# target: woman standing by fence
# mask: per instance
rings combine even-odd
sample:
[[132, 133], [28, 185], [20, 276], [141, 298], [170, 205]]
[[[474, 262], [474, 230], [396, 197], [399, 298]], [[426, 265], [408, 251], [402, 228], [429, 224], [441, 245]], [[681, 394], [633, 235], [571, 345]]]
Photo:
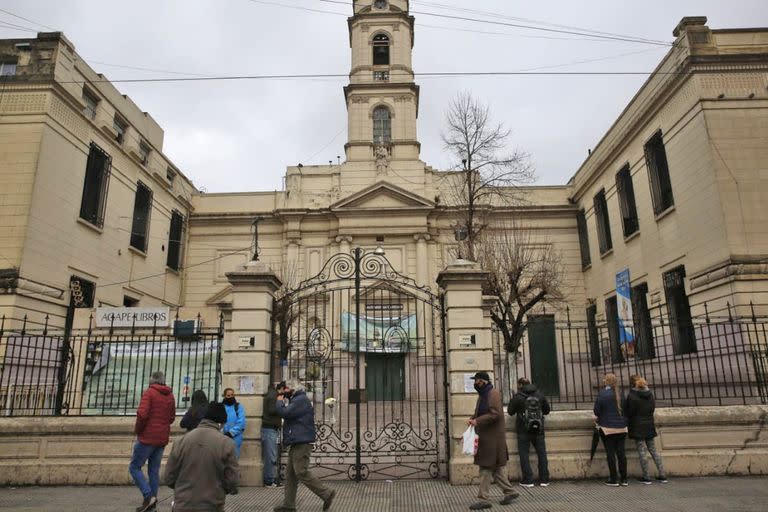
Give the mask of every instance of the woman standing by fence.
[[630, 380], [630, 388], [625, 407], [625, 414], [628, 420], [629, 437], [635, 440], [643, 475], [639, 482], [647, 485], [652, 483], [650, 477], [648, 459], [649, 453], [658, 469], [657, 481], [666, 483], [667, 481], [661, 457], [656, 448], [654, 439], [657, 435], [654, 419], [655, 403], [654, 396], [648, 388], [646, 380], [638, 375], [631, 375]]
[[[606, 484], [613, 487], [628, 486], [627, 473], [627, 464], [625, 450], [625, 442], [627, 435], [627, 422], [622, 412], [624, 399], [618, 387], [618, 380], [615, 374], [610, 373], [605, 375], [603, 382], [605, 386], [600, 392], [594, 406], [594, 412], [602, 441], [606, 451], [610, 477]], [[616, 465], [618, 459], [618, 473]]]

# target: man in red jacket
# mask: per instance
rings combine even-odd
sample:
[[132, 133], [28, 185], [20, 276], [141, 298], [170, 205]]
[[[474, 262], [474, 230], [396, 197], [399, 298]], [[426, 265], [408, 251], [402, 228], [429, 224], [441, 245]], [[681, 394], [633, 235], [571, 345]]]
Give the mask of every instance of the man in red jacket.
[[[129, 469], [131, 475], [136, 485], [141, 491], [144, 499], [142, 505], [136, 508], [136, 512], [147, 512], [156, 508], [158, 490], [160, 479], [159, 473], [164, 447], [169, 443], [170, 427], [175, 418], [176, 408], [175, 400], [171, 388], [165, 385], [165, 375], [160, 371], [152, 373], [150, 378], [149, 387], [143, 394], [137, 412], [134, 432], [137, 436]], [[148, 462], [148, 469], [149, 483], [144, 476], [141, 468]]]

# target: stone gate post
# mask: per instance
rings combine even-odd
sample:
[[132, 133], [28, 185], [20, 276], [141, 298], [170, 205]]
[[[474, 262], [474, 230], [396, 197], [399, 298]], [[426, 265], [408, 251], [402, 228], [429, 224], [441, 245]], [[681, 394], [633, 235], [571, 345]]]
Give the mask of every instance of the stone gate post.
[[260, 435], [263, 396], [270, 384], [271, 318], [274, 295], [282, 283], [268, 266], [260, 262], [249, 262], [238, 270], [225, 274], [232, 286], [232, 306], [230, 327], [224, 336], [222, 362], [223, 388], [234, 388], [238, 401], [245, 407], [247, 422], [240, 458], [241, 485], [262, 485], [262, 473]]
[[449, 460], [450, 480], [452, 484], [467, 484], [478, 477], [478, 470], [473, 464], [473, 457], [462, 455], [462, 435], [467, 427], [466, 421], [473, 414], [477, 396], [470, 378], [476, 371], [487, 371], [494, 380], [490, 319], [483, 313], [483, 298], [482, 287], [489, 274], [475, 263], [459, 260], [439, 273], [437, 281], [445, 293], [447, 351], [446, 360], [448, 374], [449, 408], [448, 412], [450, 447]]

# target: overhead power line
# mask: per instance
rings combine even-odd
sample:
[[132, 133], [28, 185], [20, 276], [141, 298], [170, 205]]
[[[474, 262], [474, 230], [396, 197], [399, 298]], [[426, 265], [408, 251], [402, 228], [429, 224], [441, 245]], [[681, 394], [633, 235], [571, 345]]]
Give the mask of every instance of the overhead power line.
[[0, 12], [7, 14], [14, 17], [41, 27], [55, 31], [57, 30], [56, 28], [46, 25], [24, 17], [9, 11], [0, 8]]

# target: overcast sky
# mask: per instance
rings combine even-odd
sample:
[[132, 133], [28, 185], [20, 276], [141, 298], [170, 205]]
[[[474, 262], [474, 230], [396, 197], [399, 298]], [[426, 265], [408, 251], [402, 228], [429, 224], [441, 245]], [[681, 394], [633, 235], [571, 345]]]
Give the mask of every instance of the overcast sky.
[[[0, 0], [0, 8], [33, 21], [25, 21], [0, 12], [0, 38], [34, 37], [33, 33], [7, 28], [8, 23], [38, 30], [50, 30], [33, 22], [61, 29], [95, 70], [113, 79], [180, 77], [181, 73], [222, 76], [235, 75], [349, 73], [350, 53], [346, 19], [352, 7], [313, 0], [65, 0]], [[150, 113], [165, 130], [165, 153], [198, 186], [210, 192], [280, 189], [286, 165], [326, 163], [342, 155], [346, 136], [346, 113], [342, 90], [345, 79], [292, 80], [117, 84], [140, 108]], [[513, 144], [531, 154], [541, 184], [563, 184], [569, 179], [644, 81], [643, 76], [537, 76], [417, 78], [421, 91], [419, 129], [423, 161], [437, 169], [449, 166], [440, 138], [446, 104], [458, 91], [468, 91], [491, 106], [494, 118], [513, 130]], [[596, 40], [576, 36], [417, 15], [413, 70], [420, 72], [512, 71], [546, 67], [559, 71], [652, 71], [669, 48], [632, 42]], [[484, 19], [521, 23], [508, 18], [520, 18], [671, 42], [673, 29], [682, 16], [707, 15], [711, 29], [768, 26], [768, 5], [765, 0], [527, 1], [501, 0], [412, 0], [410, 9], [454, 16], [481, 17], [456, 10], [469, 8], [496, 13]], [[284, 6], [298, 6], [330, 12], [312, 12]]]

